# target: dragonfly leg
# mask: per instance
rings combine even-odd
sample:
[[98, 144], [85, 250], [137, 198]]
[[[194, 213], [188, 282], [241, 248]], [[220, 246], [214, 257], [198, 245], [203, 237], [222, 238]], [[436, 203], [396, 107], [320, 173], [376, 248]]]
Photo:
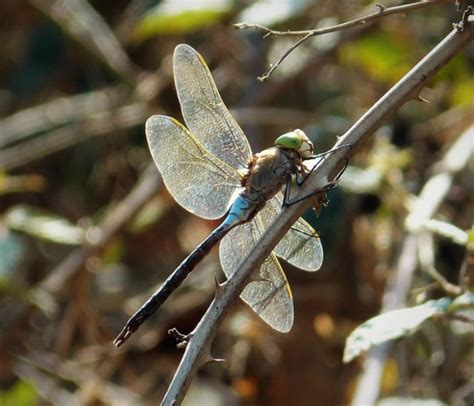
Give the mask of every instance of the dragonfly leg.
[[[326, 185], [320, 190], [310, 193], [307, 195], [292, 200], [288, 198], [287, 200], [283, 202], [283, 207], [288, 207], [307, 199], [315, 196], [319, 194], [325, 194], [330, 191], [336, 188], [338, 184], [338, 180], [330, 182]], [[285, 197], [288, 195], [289, 197], [289, 191], [287, 194], [286, 188], [285, 191]]]
[[338, 182], [347, 168], [349, 163], [349, 159], [347, 158], [345, 158], [345, 161], [343, 166], [339, 171], [334, 179], [333, 183], [334, 182]]
[[[347, 148], [351, 149], [352, 148], [352, 144], [345, 144], [340, 146], [339, 146], [330, 150], [307, 158], [306, 160], [310, 159], [314, 159], [321, 158], [311, 169], [309, 173], [304, 177], [300, 183], [297, 182], [298, 186], [301, 186], [308, 178], [311, 173], [316, 170], [323, 158], [328, 155], [343, 148]], [[343, 167], [338, 173], [335, 178], [335, 181], [339, 180], [343, 173], [347, 167], [349, 162], [349, 158], [345, 158], [345, 163]]]
[[[285, 189], [283, 202], [282, 207], [286, 207], [295, 204], [319, 194], [324, 194], [336, 188], [339, 181], [342, 175], [346, 169], [349, 163], [349, 159], [345, 157], [345, 162], [343, 166], [339, 171], [333, 180], [326, 185], [320, 190], [311, 193], [305, 196], [292, 200], [290, 199], [291, 193], [291, 180], [287, 181]], [[296, 182], [298, 186], [302, 186], [309, 177], [311, 173], [315, 170], [321, 161], [323, 157], [324, 157], [337, 150], [344, 148], [352, 148], [352, 144], [345, 144], [347, 145], [342, 145], [330, 150], [320, 154], [312, 156], [312, 157], [308, 159], [313, 159], [321, 157], [321, 159], [302, 180], [298, 180], [297, 176]]]
[[282, 208], [285, 208], [290, 200], [291, 184], [291, 178], [287, 180], [287, 181], [284, 192], [284, 196], [282, 204]]

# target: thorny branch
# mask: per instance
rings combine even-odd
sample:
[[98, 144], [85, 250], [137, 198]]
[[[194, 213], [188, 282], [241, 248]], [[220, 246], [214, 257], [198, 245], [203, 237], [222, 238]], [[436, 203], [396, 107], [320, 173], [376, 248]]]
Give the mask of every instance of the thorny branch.
[[[355, 146], [349, 151], [345, 148], [327, 156], [321, 163], [318, 168], [300, 190], [301, 196], [308, 195], [311, 191], [320, 190], [334, 177], [352, 152], [363, 143], [393, 114], [407, 101], [418, 98], [418, 93], [426, 81], [431, 78], [445, 65], [462, 50], [465, 45], [474, 38], [474, 26], [470, 19], [467, 28], [462, 32], [455, 29], [442, 40], [436, 47], [377, 102], [338, 140], [337, 146], [349, 144]], [[253, 271], [258, 268], [295, 221], [312, 203], [309, 199], [283, 210], [263, 235], [258, 244], [243, 260], [233, 276], [217, 291], [216, 296], [203, 317], [189, 337], [189, 341], [182, 359], [164, 398], [162, 404], [168, 406], [180, 404], [194, 376], [201, 365], [212, 358], [209, 347], [218, 325], [222, 320], [231, 304], [236, 300]]]
[[323, 28], [310, 30], [294, 31], [282, 31], [274, 30], [259, 24], [238, 23], [233, 26], [238, 29], [256, 29], [264, 32], [264, 38], [274, 36], [303, 36], [299, 40], [292, 45], [275, 63], [271, 65], [269, 71], [258, 78], [261, 81], [266, 81], [273, 72], [293, 51], [310, 38], [316, 36], [347, 29], [366, 24], [371, 21], [394, 14], [401, 14], [427, 7], [437, 4], [446, 2], [451, 0], [432, 0], [428, 1], [424, 1], [386, 8], [379, 4], [376, 4], [378, 11], [372, 13], [359, 18], [335, 25]]

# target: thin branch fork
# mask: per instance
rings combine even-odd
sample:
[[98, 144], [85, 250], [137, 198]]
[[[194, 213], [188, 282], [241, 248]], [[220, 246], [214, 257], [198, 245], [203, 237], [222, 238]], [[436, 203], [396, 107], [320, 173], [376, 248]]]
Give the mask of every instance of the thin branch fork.
[[[395, 85], [338, 140], [336, 146], [351, 144], [355, 147], [350, 149], [342, 148], [326, 157], [301, 189], [300, 193], [303, 197], [316, 190], [321, 190], [337, 173], [351, 152], [369, 139], [378, 128], [407, 101], [418, 98], [418, 93], [426, 81], [431, 78], [474, 38], [474, 19], [470, 18], [466, 28], [462, 32], [456, 29], [449, 34], [422, 60]], [[212, 358], [209, 351], [210, 343], [220, 322], [222, 321], [230, 306], [238, 297], [252, 273], [258, 268], [295, 221], [313, 203], [308, 199], [283, 210], [262, 236], [258, 244], [243, 260], [233, 276], [218, 289], [214, 300], [190, 336], [183, 357], [161, 405], [179, 405], [184, 397], [188, 388], [198, 369], [202, 364]]]
[[329, 33], [339, 31], [366, 24], [371, 21], [394, 14], [403, 14], [412, 11], [432, 6], [440, 3], [444, 3], [453, 0], [427, 0], [398, 6], [388, 7], [386, 8], [379, 4], [375, 4], [379, 10], [359, 18], [354, 19], [346, 22], [331, 26], [317, 29], [297, 31], [283, 31], [273, 30], [265, 26], [258, 24], [238, 23], [233, 26], [238, 29], [256, 29], [264, 32], [264, 38], [274, 36], [303, 36], [299, 40], [292, 45], [270, 68], [268, 72], [257, 78], [261, 81], [265, 81], [282, 62], [285, 59], [298, 47], [307, 40], [312, 37]]

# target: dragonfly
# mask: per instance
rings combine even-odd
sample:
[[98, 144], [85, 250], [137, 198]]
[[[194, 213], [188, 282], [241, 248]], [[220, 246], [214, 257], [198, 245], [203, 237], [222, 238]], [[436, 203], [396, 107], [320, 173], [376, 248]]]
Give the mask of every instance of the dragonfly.
[[[196, 248], [188, 255], [158, 289], [130, 319], [114, 341], [117, 347], [123, 344], [138, 327], [160, 306], [213, 247], [220, 242], [219, 252], [220, 262], [226, 278], [231, 278], [243, 258], [258, 243], [261, 236], [279, 214], [282, 207], [291, 204], [291, 186], [293, 180], [300, 186], [312, 170], [304, 164], [319, 155], [313, 155], [313, 145], [303, 131], [298, 129], [279, 136], [272, 147], [253, 155], [247, 138], [223, 102], [208, 67], [199, 53], [188, 45], [180, 44], [174, 49], [173, 66], [176, 89], [186, 127], [173, 118], [156, 114], [146, 121], [146, 137], [152, 157], [169, 192], [183, 208], [204, 219], [217, 219], [226, 216], [221, 224]], [[240, 296], [266, 323], [279, 332], [287, 332], [291, 329], [294, 317], [292, 295], [288, 282], [277, 257], [305, 271], [316, 271], [322, 266], [323, 250], [318, 234], [305, 220], [299, 218], [264, 261], [255, 277], [245, 287]]]

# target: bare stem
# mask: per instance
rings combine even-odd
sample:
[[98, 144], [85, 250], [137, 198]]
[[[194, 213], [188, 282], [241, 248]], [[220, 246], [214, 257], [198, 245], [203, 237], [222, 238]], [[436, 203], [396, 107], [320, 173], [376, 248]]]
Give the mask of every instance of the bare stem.
[[257, 78], [261, 81], [265, 81], [289, 54], [290, 54], [298, 47], [307, 40], [312, 37], [329, 33], [344, 30], [358, 26], [367, 24], [367, 23], [392, 14], [404, 14], [416, 10], [447, 2], [452, 0], [431, 0], [429, 1], [421, 1], [413, 3], [385, 8], [381, 4], [376, 4], [378, 11], [366, 15], [343, 23], [327, 27], [309, 30], [295, 31], [283, 31], [273, 30], [265, 26], [258, 24], [238, 23], [233, 26], [238, 29], [256, 29], [264, 32], [264, 37], [277, 36], [303, 36], [295, 43], [272, 65], [268, 72]]

